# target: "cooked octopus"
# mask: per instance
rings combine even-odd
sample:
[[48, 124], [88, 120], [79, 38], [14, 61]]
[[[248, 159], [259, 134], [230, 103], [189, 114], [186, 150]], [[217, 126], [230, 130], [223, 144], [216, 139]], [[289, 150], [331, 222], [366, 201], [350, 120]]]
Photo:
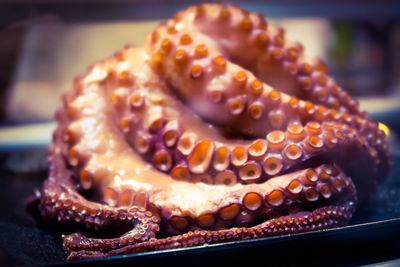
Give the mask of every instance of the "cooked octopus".
[[127, 47], [109, 58], [92, 65], [85, 74], [76, 78], [73, 89], [63, 96], [63, 106], [56, 114], [58, 124], [50, 151], [50, 174], [41, 192], [40, 211], [44, 217], [57, 219], [60, 224], [84, 226], [99, 234], [106, 229], [130, 228], [122, 236], [109, 238], [89, 237], [80, 232], [63, 236], [64, 247], [70, 254], [70, 259], [104, 256], [174, 248], [303, 232], [347, 225], [356, 207], [357, 200], [368, 196], [379, 181], [387, 174], [389, 167], [388, 146], [384, 132], [358, 106], [358, 102], [349, 96], [329, 73], [328, 67], [320, 60], [311, 60], [305, 56], [303, 47], [300, 43], [286, 41], [284, 29], [270, 26], [262, 15], [228, 5], [205, 4], [187, 8], [158, 26], [149, 36], [144, 47]]

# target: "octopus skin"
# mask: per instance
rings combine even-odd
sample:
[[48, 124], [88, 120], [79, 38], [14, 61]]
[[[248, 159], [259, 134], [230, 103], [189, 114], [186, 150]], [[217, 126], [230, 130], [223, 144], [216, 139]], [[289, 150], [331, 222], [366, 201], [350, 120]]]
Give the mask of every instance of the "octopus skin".
[[71, 259], [75, 259], [195, 246], [205, 244], [297, 233], [346, 225], [351, 218], [358, 200], [368, 196], [389, 170], [388, 146], [384, 132], [358, 108], [358, 103], [345, 92], [329, 74], [329, 68], [320, 60], [308, 60], [301, 44], [286, 41], [284, 30], [270, 26], [263, 16], [229, 5], [206, 4], [187, 8], [161, 24], [150, 34], [144, 47], [127, 47], [112, 56], [91, 66], [85, 74], [76, 78], [73, 89], [63, 96], [63, 107], [55, 113], [58, 123], [50, 150], [50, 173], [41, 191], [39, 208], [43, 217], [68, 225], [83, 226], [99, 234], [103, 231], [130, 229], [118, 238], [88, 237], [80, 232], [63, 236], [63, 244]]

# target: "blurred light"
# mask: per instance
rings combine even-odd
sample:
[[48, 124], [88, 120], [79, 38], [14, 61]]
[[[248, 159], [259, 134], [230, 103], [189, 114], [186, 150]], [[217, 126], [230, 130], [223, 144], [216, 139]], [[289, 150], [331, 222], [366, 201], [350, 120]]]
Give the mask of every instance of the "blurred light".
[[390, 132], [390, 130], [388, 126], [383, 123], [379, 122], [378, 124], [378, 128], [384, 132], [386, 136], [389, 136]]

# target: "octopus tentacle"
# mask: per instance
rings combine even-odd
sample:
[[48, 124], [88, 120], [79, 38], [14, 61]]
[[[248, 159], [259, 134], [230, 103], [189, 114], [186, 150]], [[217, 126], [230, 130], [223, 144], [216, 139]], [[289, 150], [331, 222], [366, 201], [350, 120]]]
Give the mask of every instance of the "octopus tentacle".
[[[297, 45], [288, 45], [286, 48], [282, 29], [269, 27], [263, 17], [253, 13], [247, 13], [240, 9], [233, 7], [227, 7], [232, 15], [229, 20], [220, 20], [217, 14], [221, 7], [214, 5], [205, 5], [205, 15], [199, 18], [193, 16], [193, 10], [189, 9], [177, 18], [169, 21], [160, 27], [151, 35], [150, 46], [151, 52], [155, 52], [154, 61], [156, 68], [164, 68], [164, 72], [174, 85], [185, 82], [185, 86], [176, 86], [183, 96], [194, 98], [197, 91], [190, 81], [183, 80], [187, 77], [180, 77], [180, 73], [187, 73], [192, 66], [196, 73], [197, 79], [206, 76], [211, 78], [207, 80], [208, 84], [197, 87], [212, 92], [218, 91], [230, 94], [236, 89], [233, 85], [224, 86], [224, 82], [232, 79], [219, 80], [219, 76], [231, 76], [238, 87], [248, 87], [249, 92], [255, 95], [247, 94], [251, 99], [263, 92], [256, 85], [261, 83], [250, 72], [239, 66], [244, 66], [274, 87], [294, 93], [301, 84], [297, 84], [296, 79], [303, 80], [307, 77], [311, 85], [319, 93], [316, 101], [337, 109], [343, 106], [344, 110], [348, 108], [352, 112], [358, 113], [356, 102], [348, 97], [347, 93], [340, 89], [332, 79], [316, 64], [310, 66], [302, 55], [302, 49]], [[286, 59], [300, 69], [294, 73], [282, 68], [287, 62], [283, 62]], [[305, 98], [311, 100], [312, 88], [305, 88], [301, 95]], [[333, 101], [324, 101], [333, 92], [344, 99]], [[196, 52], [198, 46], [205, 47], [206, 52], [200, 58]], [[176, 61], [176, 51], [180, 55], [185, 54], [185, 62]], [[250, 24], [250, 28], [243, 30], [243, 23]], [[273, 82], [288, 83], [283, 85], [274, 86]], [[266, 86], [265, 91], [271, 91], [271, 86]], [[231, 59], [240, 65], [235, 64], [226, 59]], [[330, 91], [328, 86], [336, 89]], [[182, 42], [182, 38], [189, 41]], [[338, 103], [332, 106], [331, 102]], [[279, 53], [279, 57], [273, 56]], [[263, 46], [259, 47], [260, 41]], [[174, 31], [169, 31], [173, 27]], [[230, 30], [226, 31], [227, 26]], [[196, 35], [192, 33], [200, 33]], [[228, 92], [225, 88], [229, 88]]]
[[[174, 86], [174, 90], [204, 119], [223, 125], [228, 125], [236, 131], [246, 135], [260, 136], [269, 131], [286, 128], [289, 121], [296, 122], [302, 122], [312, 120], [321, 121], [325, 120], [338, 121], [342, 124], [346, 124], [357, 129], [363, 128], [370, 144], [376, 140], [381, 140], [385, 136], [358, 111], [357, 102], [349, 97], [347, 93], [340, 89], [329, 75], [319, 67], [307, 65], [299, 55], [293, 56], [293, 48], [283, 48], [284, 40], [279, 41], [282, 50], [298, 60], [297, 64], [305, 70], [298, 72], [312, 76], [314, 92], [310, 89], [298, 94], [296, 81], [285, 87], [291, 88], [291, 92], [305, 100], [278, 91], [269, 85], [264, 83], [254, 76], [253, 72], [260, 76], [273, 77], [273, 81], [290, 81], [293, 77], [292, 73], [284, 73], [282, 78], [276, 75], [277, 69], [276, 62], [267, 61], [262, 64], [257, 62], [265, 55], [269, 57], [274, 42], [269, 42], [263, 50], [252, 50], [252, 35], [259, 34], [271, 35], [265, 27], [265, 21], [259, 15], [244, 12], [240, 9], [228, 7], [228, 12], [233, 13], [228, 22], [219, 18], [218, 12], [222, 7], [207, 4], [204, 8], [204, 14], [200, 17], [193, 16], [193, 12], [188, 11], [158, 28], [153, 34], [148, 49], [153, 53], [153, 66]], [[177, 55], [185, 54], [185, 62], [176, 60]], [[199, 57], [197, 51], [200, 45], [206, 52]], [[374, 144], [379, 151], [385, 151], [383, 142], [379, 145]], [[340, 100], [333, 101], [330, 94], [338, 95]], [[231, 31], [225, 31], [223, 25], [230, 27]], [[233, 58], [240, 66], [228, 60]], [[243, 31], [243, 23], [248, 24], [247, 28]], [[245, 65], [250, 71], [240, 67]], [[240, 54], [236, 51], [247, 51]], [[313, 95], [317, 92], [317, 100]], [[280, 85], [280, 91], [285, 86]], [[171, 32], [170, 27], [176, 29]], [[313, 100], [313, 104], [306, 100]], [[275, 32], [282, 33], [279, 29]]]
[[87, 238], [79, 233], [63, 236], [64, 247], [68, 250], [93, 250], [106, 251], [153, 238], [159, 229], [158, 223], [159, 219], [143, 208], [139, 210], [136, 206], [129, 209], [111, 208], [105, 205], [96, 205], [93, 203], [86, 203], [86, 201], [78, 198], [70, 198], [61, 192], [61, 196], [51, 194], [46, 197], [42, 198], [41, 208], [44, 212], [43, 215], [56, 218], [59, 222], [66, 223], [76, 223], [83, 224], [88, 228], [93, 228], [97, 230], [107, 227], [119, 226], [118, 222], [133, 224], [133, 229], [128, 232], [119, 238], [107, 239], [103, 239]]
[[195, 246], [199, 245], [250, 239], [297, 233], [332, 228], [344, 225], [348, 222], [354, 209], [352, 202], [346, 205], [336, 206], [329, 206], [317, 209], [311, 212], [305, 212], [293, 215], [281, 217], [269, 220], [257, 226], [248, 228], [244, 227], [238, 228], [237, 227], [216, 231], [199, 231], [201, 230], [189, 231], [187, 234], [160, 239], [154, 239], [107, 252], [81, 251], [75, 251], [70, 254], [68, 260], [97, 257], [103, 257], [124, 254], [134, 253], [157, 250], [172, 249]]
[[[118, 227], [124, 224], [132, 225], [133, 229], [118, 238], [104, 239], [87, 238], [79, 233], [63, 236], [64, 246], [67, 250], [93, 250], [106, 251], [114, 249], [138, 242], [142, 242], [155, 237], [155, 235], [159, 230], [159, 218], [143, 207], [138, 206], [128, 207], [112, 207], [87, 200], [77, 193], [72, 181], [65, 174], [70, 172], [64, 168], [60, 158], [56, 156], [61, 151], [56, 147], [52, 147], [52, 154], [49, 159], [51, 166], [49, 178], [45, 183], [41, 196], [40, 209], [43, 216], [56, 219], [62, 223], [83, 224], [90, 229], [97, 229]], [[58, 129], [55, 133], [55, 138], [59, 138], [62, 133]]]
[[[127, 47], [110, 58], [94, 65], [74, 82], [74, 89], [63, 96], [64, 106], [56, 115], [59, 125], [55, 133], [50, 159], [51, 171], [42, 194], [41, 209], [44, 216], [56, 218], [63, 223], [78, 223], [94, 228], [118, 228], [122, 222], [133, 227], [120, 237], [104, 239], [87, 237], [78, 232], [64, 237], [64, 246], [72, 259], [181, 247], [322, 229], [344, 225], [350, 220], [358, 198], [364, 198], [389, 169], [388, 147], [385, 134], [366, 115], [329, 74], [329, 70], [323, 62], [306, 58], [301, 44], [286, 42], [283, 29], [271, 27], [262, 16], [232, 6], [206, 4], [198, 7], [191, 7], [162, 24], [150, 35], [144, 48]], [[162, 235], [176, 236], [158, 239]]]

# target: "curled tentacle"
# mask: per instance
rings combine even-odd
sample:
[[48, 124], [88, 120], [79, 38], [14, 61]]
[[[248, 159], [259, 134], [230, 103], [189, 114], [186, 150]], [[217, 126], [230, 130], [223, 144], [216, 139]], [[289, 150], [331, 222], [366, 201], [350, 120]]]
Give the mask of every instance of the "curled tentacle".
[[354, 203], [347, 203], [347, 205], [335, 206], [329, 206], [317, 209], [311, 212], [305, 212], [288, 216], [284, 216], [274, 219], [269, 220], [259, 225], [248, 228], [244, 227], [238, 228], [236, 227], [228, 229], [216, 231], [208, 231], [200, 230], [190, 231], [186, 234], [162, 239], [154, 239], [140, 243], [126, 246], [122, 248], [110, 251], [106, 253], [90, 251], [75, 251], [70, 254], [68, 260], [97, 257], [104, 257], [116, 255], [142, 252], [168, 249], [172, 249], [224, 242], [228, 242], [238, 240], [243, 240], [305, 232], [332, 228], [345, 225], [351, 217], [354, 210]]
[[[61, 158], [52, 155], [49, 160], [51, 164], [50, 176], [46, 182], [41, 194], [40, 205], [40, 209], [43, 216], [56, 219], [61, 223], [72, 224], [80, 224], [84, 225], [89, 229], [101, 230], [106, 228], [111, 229], [126, 224], [131, 228], [128, 232], [117, 238], [105, 239], [88, 238], [79, 233], [70, 234], [63, 237], [64, 248], [70, 252], [76, 250], [93, 250], [106, 252], [115, 249], [128, 245], [149, 240], [154, 237], [159, 230], [159, 218], [143, 207], [134, 206], [130, 207], [112, 207], [87, 200], [76, 192], [76, 188], [68, 175], [68, 170], [62, 166]], [[58, 132], [54, 133], [57, 139]], [[53, 153], [56, 153], [53, 148]]]

